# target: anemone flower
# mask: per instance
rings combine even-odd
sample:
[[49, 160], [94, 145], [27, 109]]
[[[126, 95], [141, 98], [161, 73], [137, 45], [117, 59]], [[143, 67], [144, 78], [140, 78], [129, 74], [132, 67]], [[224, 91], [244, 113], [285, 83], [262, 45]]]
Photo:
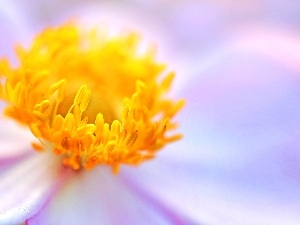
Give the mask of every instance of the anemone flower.
[[[105, 195], [118, 186], [115, 181], [105, 178], [107, 171], [101, 167], [111, 167], [112, 173], [118, 174], [121, 165], [129, 165], [136, 166], [155, 157], [158, 151], [167, 144], [181, 138], [180, 134], [173, 132], [177, 125], [173, 118], [184, 104], [183, 100], [176, 101], [165, 96], [170, 87], [174, 76], [173, 72], [165, 72], [165, 66], [154, 59], [154, 48], [140, 47], [140, 39], [137, 34], [128, 32], [113, 34], [96, 29], [87, 29], [76, 22], [70, 22], [63, 25], [46, 29], [39, 33], [27, 49], [20, 46], [16, 48], [17, 60], [15, 67], [6, 57], [0, 61], [1, 73], [4, 80], [1, 86], [1, 99], [7, 103], [4, 111], [5, 115], [28, 127], [37, 140], [31, 143], [33, 149], [45, 153], [42, 157], [33, 156], [19, 163], [13, 170], [13, 174], [35, 173], [33, 180], [27, 179], [31, 186], [35, 181], [39, 190], [49, 187], [53, 180], [57, 180], [50, 193], [43, 196], [43, 201], [36, 190], [31, 190], [33, 195], [29, 198], [36, 201], [29, 203], [27, 199], [23, 202], [21, 197], [13, 193], [17, 191], [23, 192], [27, 185], [22, 182], [21, 190], [11, 188], [12, 183], [11, 176], [3, 181], [5, 197], [2, 203], [11, 208], [2, 213], [3, 222], [20, 222], [20, 218], [15, 217], [15, 212], [22, 208], [27, 214], [28, 208], [45, 206], [45, 202], [64, 179], [70, 173], [79, 177], [83, 170], [96, 170], [89, 179], [96, 192], [101, 192]], [[118, 208], [115, 204], [119, 205], [123, 200], [127, 206], [133, 203], [125, 193], [118, 197], [119, 190], [115, 189], [109, 199], [96, 200], [92, 205], [96, 210], [87, 212], [88, 218], [95, 213], [98, 218], [105, 211], [99, 212], [100, 202], [104, 202], [107, 209], [117, 212]], [[137, 213], [130, 209], [133, 219], [127, 219], [122, 206], [122, 212], [117, 221], [121, 222], [122, 216], [130, 224], [135, 223]], [[93, 189], [86, 184], [87, 192], [93, 193]], [[67, 216], [63, 215], [64, 224], [69, 223]], [[86, 196], [87, 204], [91, 206], [90, 197]], [[79, 203], [87, 210], [83, 199]], [[94, 223], [105, 221], [93, 218]], [[39, 201], [44, 203], [36, 206]], [[30, 171], [36, 167], [36, 172]], [[117, 196], [117, 202], [112, 201]], [[98, 183], [99, 177], [102, 182]], [[139, 205], [136, 201], [135, 207]], [[69, 167], [73, 172], [68, 171]]]
[[[244, 22], [238, 31], [232, 29], [226, 40], [213, 51], [205, 51], [214, 44], [202, 47], [198, 34], [189, 26], [176, 27], [173, 32], [180, 36], [175, 43], [189, 40], [185, 50], [178, 48], [186, 60], [186, 76], [177, 87], [176, 95], [185, 97], [187, 104], [182, 113], [176, 118], [185, 137], [180, 141], [165, 147], [154, 160], [135, 167], [122, 166], [118, 174], [114, 176], [109, 166], [96, 166], [88, 171], [74, 172], [78, 164], [73, 160], [64, 162], [69, 168], [61, 166], [64, 158], [61, 149], [57, 149], [61, 158], [47, 152], [35, 153], [28, 144], [35, 140], [28, 132], [22, 131], [6, 118], [1, 120], [2, 133], [1, 138], [1, 172], [0, 176], [1, 192], [1, 223], [14, 224], [25, 221], [29, 224], [194, 224], [212, 225], [225, 224], [231, 225], [238, 224], [252, 225], [261, 224], [298, 224], [300, 220], [299, 143], [299, 93], [299, 63], [300, 59], [299, 50], [300, 43], [299, 34], [294, 28], [284, 28], [268, 24]], [[222, 15], [226, 18], [233, 14], [213, 5], [207, 3], [203, 15], [209, 15], [209, 9], [214, 12], [218, 21], [214, 20], [213, 24], [223, 24]], [[191, 11], [180, 11], [175, 17], [183, 19], [189, 24], [196, 18], [200, 18], [195, 4], [190, 4]], [[30, 128], [37, 137], [41, 131], [38, 125]], [[51, 147], [46, 138], [40, 138], [47, 148]], [[182, 8], [190, 6], [179, 2], [175, 7]], [[70, 144], [64, 138], [61, 143], [66, 147]], [[36, 113], [37, 119], [43, 119], [42, 114]], [[85, 94], [88, 90], [89, 85], [83, 87]], [[36, 149], [40, 149], [40, 144], [33, 144]], [[201, 23], [192, 23], [201, 29]], [[246, 1], [247, 8], [254, 6]], [[112, 164], [117, 173], [118, 167]], [[276, 0], [273, 4], [281, 6]]]

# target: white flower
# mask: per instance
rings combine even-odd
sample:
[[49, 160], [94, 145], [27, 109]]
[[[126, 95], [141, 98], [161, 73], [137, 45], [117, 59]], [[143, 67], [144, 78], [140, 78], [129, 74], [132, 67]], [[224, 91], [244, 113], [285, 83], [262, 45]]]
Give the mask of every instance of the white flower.
[[[300, 152], [299, 148], [300, 100], [300, 82], [299, 52], [300, 40], [296, 24], [288, 14], [278, 13], [276, 9], [285, 8], [289, 12], [297, 12], [291, 1], [275, 1], [270, 5], [265, 5], [265, 13], [259, 1], [228, 5], [230, 1], [221, 3], [217, 1], [193, 4], [185, 2], [170, 3], [171, 13], [164, 13], [167, 18], [160, 17], [162, 27], [169, 28], [166, 34], [179, 34], [171, 39], [174, 56], [178, 61], [186, 60], [180, 73], [187, 77], [182, 78], [178, 75], [182, 85], [177, 85], [176, 95], [186, 97], [187, 106], [177, 118], [180, 123], [180, 129], [184, 134], [184, 139], [167, 147], [152, 161], [136, 168], [122, 167], [119, 176], [113, 176], [110, 170], [104, 167], [99, 167], [91, 171], [78, 174], [66, 171], [62, 174], [60, 164], [55, 160], [48, 165], [48, 161], [54, 159], [45, 154], [34, 153], [29, 146], [20, 147], [31, 141], [31, 137], [23, 132], [16, 135], [17, 128], [5, 120], [1, 121], [1, 142], [4, 146], [1, 160], [0, 187], [1, 211], [0, 222], [8, 224], [19, 223], [27, 219], [27, 224], [208, 224], [243, 224], [247, 225], [266, 224], [298, 224], [300, 220]], [[163, 9], [156, 5], [152, 10]], [[179, 28], [180, 20], [183, 25]], [[11, 155], [9, 149], [13, 149]]]

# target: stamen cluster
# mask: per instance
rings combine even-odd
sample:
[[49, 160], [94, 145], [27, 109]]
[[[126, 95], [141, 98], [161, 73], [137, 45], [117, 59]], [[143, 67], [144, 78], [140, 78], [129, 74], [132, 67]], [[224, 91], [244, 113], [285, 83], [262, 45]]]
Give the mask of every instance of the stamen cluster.
[[161, 77], [164, 66], [155, 62], [153, 48], [141, 54], [138, 50], [139, 37], [135, 34], [123, 34], [118, 37], [110, 37], [104, 33], [100, 33], [95, 30], [84, 32], [73, 24], [67, 24], [60, 27], [47, 29], [37, 36], [30, 49], [17, 48], [19, 63], [17, 67], [11, 66], [7, 59], [3, 58], [0, 62], [0, 76], [4, 77], [3, 82], [0, 87], [0, 97], [8, 103], [5, 110], [5, 114], [30, 127], [33, 134], [39, 139], [41, 143], [33, 143], [33, 147], [41, 152], [44, 146], [51, 146], [55, 154], [62, 156], [64, 164], [76, 170], [81, 168], [90, 169], [97, 165], [102, 164], [110, 165], [116, 173], [120, 164], [127, 164], [136, 165], [146, 160], [152, 159], [157, 151], [168, 143], [179, 139], [182, 135], [178, 134], [167, 135], [168, 131], [176, 128], [176, 123], [171, 121], [184, 104], [183, 100], [174, 101], [165, 97], [175, 73], [170, 73]]

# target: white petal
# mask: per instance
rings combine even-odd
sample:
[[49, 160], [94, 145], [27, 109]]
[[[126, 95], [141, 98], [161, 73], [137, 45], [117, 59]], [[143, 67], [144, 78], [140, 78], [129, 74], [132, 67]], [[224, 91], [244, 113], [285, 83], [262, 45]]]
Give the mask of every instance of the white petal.
[[[187, 81], [186, 89], [181, 93], [187, 100], [187, 105], [177, 120], [181, 122], [181, 129], [186, 136], [177, 146], [183, 147], [188, 145], [189, 151], [196, 151], [193, 155], [183, 153], [180, 157], [189, 157], [198, 160], [203, 157], [207, 160], [212, 159], [215, 163], [217, 159], [223, 160], [224, 155], [215, 153], [214, 149], [222, 148], [225, 144], [235, 148], [254, 135], [258, 138], [265, 138], [264, 142], [252, 140], [251, 148], [255, 145], [262, 147], [266, 144], [272, 144], [270, 138], [276, 136], [273, 141], [289, 140], [292, 135], [296, 135], [298, 130], [297, 122], [300, 118], [298, 116], [298, 110], [300, 102], [298, 96], [300, 91], [298, 87], [299, 80], [297, 76], [300, 70], [296, 68], [296, 61], [300, 59], [300, 55], [297, 56], [298, 47], [300, 43], [300, 39], [289, 37], [281, 38], [281, 43], [276, 36], [273, 40], [270, 34], [265, 37], [251, 38], [239, 41], [237, 45], [226, 47], [204, 61], [200, 58], [195, 68], [199, 68], [199, 76]], [[261, 42], [266, 42], [266, 48], [254, 48], [250, 50], [244, 46], [262, 46]], [[204, 146], [205, 151], [199, 150], [199, 143]], [[285, 58], [291, 58], [295, 59], [287, 63]], [[282, 58], [272, 55], [282, 55]], [[279, 45], [290, 47], [285, 48]]]
[[[300, 158], [299, 143], [300, 131], [299, 127], [300, 121], [300, 82], [299, 71], [295, 64], [300, 61], [297, 51], [300, 40], [294, 39], [287, 44], [284, 40], [290, 39], [290, 36], [272, 39], [268, 34], [269, 41], [265, 47], [260, 44], [260, 48], [250, 50], [244, 46], [253, 46], [266, 40], [261, 37], [247, 39], [244, 44], [230, 49], [221, 57], [216, 57], [214, 61], [201, 71], [198, 78], [190, 81], [184, 94], [187, 98], [187, 104], [186, 109], [178, 118], [185, 137], [182, 141], [163, 150], [154, 162], [143, 166], [139, 170], [133, 169], [124, 171], [132, 174], [129, 179], [168, 203], [170, 207], [182, 213], [203, 224], [226, 224], [230, 225], [241, 224], [250, 225], [263, 224], [278, 225], [283, 224], [290, 225], [297, 224], [300, 220]], [[286, 58], [291, 56], [292, 60], [287, 63]], [[276, 45], [290, 46], [288, 48]]]
[[300, 211], [299, 193], [300, 184], [293, 181], [281, 181], [275, 177], [270, 178], [258, 176], [256, 180], [256, 174], [249, 174], [249, 171], [243, 170], [232, 172], [222, 168], [205, 167], [199, 163], [184, 164], [183, 162], [156, 160], [158, 162], [137, 170], [136, 167], [130, 171], [124, 168], [125, 179], [132, 183], [139, 186], [153, 195], [160, 201], [165, 203], [167, 207], [174, 212], [178, 212], [179, 215], [184, 215], [196, 224], [207, 224], [216, 225], [220, 224], [229, 225], [237, 225], [241, 224], [248, 225], [264, 224], [273, 225], [279, 225], [284, 224], [291, 225], [296, 224], [300, 220], [299, 209]]
[[[14, 158], [17, 158], [23, 155], [28, 154], [30, 146], [30, 141], [34, 140], [32, 135], [28, 134], [30, 133], [19, 127], [13, 121], [9, 119], [4, 117], [1, 111], [0, 120], [0, 164], [1, 166]], [[15, 58], [13, 50], [13, 46], [19, 41], [21, 36], [23, 40], [27, 35], [25, 27], [22, 20], [16, 10], [10, 2], [5, 2], [1, 1], [0, 14], [0, 31], [1, 35], [0, 46], [0, 57], [8, 57], [12, 63], [15, 63]], [[4, 108], [5, 104], [4, 102], [0, 101], [0, 111]]]
[[63, 180], [66, 178], [66, 171], [63, 171], [53, 156], [46, 153], [37, 154], [37, 152], [36, 154], [19, 163], [14, 167], [1, 173], [0, 180], [0, 224], [6, 225], [19, 224], [36, 214], [39, 209], [43, 206], [61, 185]]
[[136, 224], [172, 224], [174, 218], [164, 211], [160, 211], [160, 207], [156, 208], [156, 205], [153, 205], [133, 190], [128, 189], [128, 187], [121, 182], [120, 177], [113, 175], [109, 168], [102, 167], [91, 171], [82, 171], [82, 173], [78, 173], [76, 177], [68, 183], [50, 203], [46, 208], [41, 211], [38, 215], [27, 221], [30, 224], [43, 224], [47, 225], [64, 224], [80, 225], [83, 224], [106, 224], [104, 225], [117, 224], [131, 225]]
[[11, 119], [1, 116], [0, 117], [0, 162], [12, 158], [17, 157], [21, 155], [28, 154], [34, 151], [31, 146], [32, 141], [33, 142], [37, 142], [37, 140], [29, 130], [28, 128], [22, 127], [14, 121]]

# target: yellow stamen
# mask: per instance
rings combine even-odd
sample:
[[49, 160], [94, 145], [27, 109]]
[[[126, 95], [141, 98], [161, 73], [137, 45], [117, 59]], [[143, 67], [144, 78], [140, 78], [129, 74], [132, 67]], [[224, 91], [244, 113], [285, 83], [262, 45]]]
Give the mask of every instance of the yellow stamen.
[[165, 74], [163, 79], [158, 79], [166, 67], [154, 61], [153, 48], [143, 54], [138, 53], [138, 45], [139, 37], [135, 34], [123, 34], [118, 37], [109, 37], [99, 33], [95, 30], [86, 33], [71, 23], [60, 27], [47, 29], [38, 35], [29, 49], [18, 48], [19, 67], [15, 68], [10, 65], [7, 59], [0, 60], [0, 73], [5, 79], [0, 86], [0, 98], [9, 103], [4, 112], [9, 116], [30, 127], [33, 134], [40, 140], [41, 144], [33, 143], [32, 147], [38, 151], [43, 150], [43, 145], [52, 146], [54, 153], [62, 156], [64, 164], [75, 169], [85, 168], [90, 169], [99, 164], [104, 164], [112, 166], [114, 172], [118, 172], [120, 164], [137, 165], [142, 162], [153, 158], [158, 150], [167, 144], [180, 138], [180, 134], [168, 134], [169, 130], [173, 130], [178, 126], [172, 120], [184, 104], [184, 100], [174, 101], [165, 97], [174, 77], [174, 73]]

